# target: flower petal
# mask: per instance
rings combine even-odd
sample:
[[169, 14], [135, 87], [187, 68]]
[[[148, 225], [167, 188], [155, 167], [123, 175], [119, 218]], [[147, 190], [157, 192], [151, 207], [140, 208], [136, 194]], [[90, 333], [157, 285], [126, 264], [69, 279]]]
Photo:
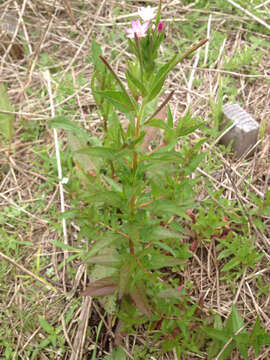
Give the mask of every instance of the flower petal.
[[148, 7], [143, 7], [139, 8], [138, 12], [139, 16], [144, 20], [142, 21], [149, 21], [155, 18], [156, 14], [155, 13], [155, 9], [150, 6], [146, 6]]

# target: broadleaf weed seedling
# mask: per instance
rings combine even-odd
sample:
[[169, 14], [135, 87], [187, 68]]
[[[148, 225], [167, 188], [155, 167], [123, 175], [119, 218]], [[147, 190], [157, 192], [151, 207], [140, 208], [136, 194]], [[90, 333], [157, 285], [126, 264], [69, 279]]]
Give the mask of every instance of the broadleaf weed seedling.
[[[175, 349], [178, 357], [191, 351], [199, 354], [205, 336], [201, 329], [206, 316], [200, 308], [202, 304], [197, 303], [188, 296], [189, 290], [180, 280], [171, 276], [177, 267], [182, 270], [192, 253], [183, 225], [184, 221], [191, 223], [195, 216], [190, 209], [196, 206], [196, 177], [191, 176], [204, 157], [200, 152], [204, 139], [191, 145], [184, 138], [202, 125], [188, 113], [174, 122], [169, 104], [174, 92], [165, 93], [164, 86], [167, 76], [176, 65], [206, 43], [207, 39], [201, 41], [183, 54], [175, 54], [163, 65], [159, 65], [159, 49], [164, 37], [165, 31], [160, 14], [161, 0], [156, 14], [150, 6], [139, 10], [143, 23], [138, 18], [126, 32], [132, 57], [127, 63], [124, 82], [114, 70], [110, 63], [102, 54], [100, 45], [93, 41], [91, 51], [94, 71], [91, 82], [91, 89], [103, 127], [103, 135], [95, 139], [87, 134], [82, 135], [81, 130], [66, 119], [57, 118], [58, 124], [69, 131], [69, 141], [75, 164], [72, 179], [68, 184], [76, 209], [70, 211], [80, 226], [79, 239], [85, 238], [90, 247], [86, 246], [81, 250], [81, 258], [89, 264], [89, 272], [93, 280], [82, 293], [82, 296], [95, 296], [111, 299], [109, 312], [106, 301], [102, 303], [107, 312], [116, 314], [118, 318], [115, 343], [119, 346], [123, 332], [134, 332], [136, 326], [144, 325], [147, 333], [155, 341], [161, 341], [163, 352]], [[160, 145], [149, 148], [154, 130], [163, 131], [163, 140]], [[213, 209], [212, 218], [212, 236], [218, 227], [224, 225], [225, 220], [217, 220]], [[180, 139], [180, 151], [174, 150]], [[208, 317], [207, 324], [212, 321]]]

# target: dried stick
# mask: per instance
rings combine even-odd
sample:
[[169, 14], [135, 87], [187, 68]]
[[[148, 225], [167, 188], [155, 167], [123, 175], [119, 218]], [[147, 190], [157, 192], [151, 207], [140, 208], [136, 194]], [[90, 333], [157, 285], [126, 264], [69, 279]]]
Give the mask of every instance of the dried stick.
[[263, 20], [258, 17], [242, 7], [237, 3], [232, 0], [225, 0], [234, 6], [239, 9], [254, 20], [259, 23], [265, 27], [269, 30], [270, 30], [270, 25], [269, 25]]

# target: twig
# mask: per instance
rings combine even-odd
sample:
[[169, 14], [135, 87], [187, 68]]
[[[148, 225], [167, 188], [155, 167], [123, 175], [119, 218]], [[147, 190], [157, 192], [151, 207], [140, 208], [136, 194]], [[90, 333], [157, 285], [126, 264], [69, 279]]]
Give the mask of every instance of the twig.
[[83, 302], [81, 307], [81, 311], [79, 317], [79, 323], [77, 332], [73, 344], [74, 349], [75, 347], [75, 354], [71, 354], [70, 360], [77, 360], [82, 359], [83, 348], [85, 341], [86, 337], [86, 333], [91, 310], [92, 301], [92, 297], [83, 297]]
[[64, 315], [63, 313], [60, 318], [61, 320], [63, 331], [65, 338], [72, 352], [72, 356], [76, 354], [75, 350], [72, 344], [67, 332], [65, 320]]
[[49, 222], [47, 221], [42, 219], [32, 214], [23, 208], [18, 205], [12, 200], [6, 197], [4, 194], [0, 193], [0, 197], [1, 197], [13, 206], [15, 207], [24, 213], [33, 218], [37, 220], [42, 223], [46, 224]]
[[265, 27], [269, 30], [270, 30], [270, 25], [269, 25], [263, 20], [258, 17], [242, 7], [237, 3], [232, 0], [225, 0], [234, 6], [239, 9], [254, 20], [256, 21]]
[[[209, 40], [206, 44], [205, 49], [205, 53], [204, 60], [203, 64], [206, 65], [208, 60], [209, 44]], [[212, 18], [212, 14], [210, 14], [209, 17], [208, 21], [207, 34], [207, 38], [210, 39], [211, 22]]]
[[[57, 164], [58, 171], [59, 187], [60, 201], [61, 211], [62, 215], [65, 211], [65, 206], [64, 193], [62, 181], [62, 170], [60, 154], [58, 139], [57, 130], [53, 128], [55, 148]], [[49, 70], [48, 69], [44, 72], [44, 76], [47, 82], [47, 86], [49, 95], [51, 111], [51, 117], [53, 118], [55, 117], [55, 113], [54, 104], [51, 86], [51, 82]], [[62, 221], [62, 227], [63, 231], [64, 243], [66, 245], [68, 245], [68, 238], [67, 231], [66, 220], [63, 216]], [[63, 279], [63, 284], [65, 292], [66, 292], [65, 276], [66, 270], [66, 263], [68, 256], [68, 250], [64, 249], [64, 256]]]
[[[56, 129], [54, 127], [53, 131], [54, 135], [55, 148], [57, 164], [58, 174], [59, 184], [59, 188], [61, 207], [61, 213], [65, 213], [65, 204], [63, 187], [62, 180], [62, 170], [60, 154], [58, 139], [58, 137]], [[54, 103], [53, 99], [51, 86], [50, 75], [48, 70], [44, 71], [44, 76], [47, 81], [49, 97], [50, 97], [51, 113], [52, 118], [56, 117], [55, 116]], [[62, 224], [64, 240], [64, 244], [68, 245], [68, 241], [66, 224], [66, 220], [64, 217], [62, 220]]]
[[57, 292], [56, 288], [54, 287], [45, 280], [42, 278], [38, 276], [23, 266], [17, 263], [17, 262], [6, 255], [4, 253], [0, 252], [0, 257], [1, 257], [10, 263], [18, 268], [22, 271], [27, 274], [35, 280], [41, 283], [47, 287], [49, 289], [55, 291], [53, 292]]

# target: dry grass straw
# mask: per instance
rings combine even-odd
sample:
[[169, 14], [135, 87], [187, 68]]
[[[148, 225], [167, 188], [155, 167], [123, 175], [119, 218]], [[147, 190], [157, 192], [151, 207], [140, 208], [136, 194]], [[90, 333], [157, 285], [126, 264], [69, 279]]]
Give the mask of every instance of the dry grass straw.
[[[119, 37], [130, 20], [128, 13], [136, 14], [140, 1], [56, 1], [52, 0], [15, 2], [10, 0], [1, 4], [2, 23], [10, 23], [9, 14], [13, 14], [9, 46], [1, 45], [0, 82], [8, 83], [9, 95], [16, 108], [16, 134], [13, 140], [13, 154], [9, 160], [9, 166], [2, 172], [0, 180], [0, 207], [15, 207], [24, 218], [7, 220], [3, 228], [7, 234], [32, 243], [27, 253], [22, 253], [16, 261], [1, 253], [2, 258], [10, 262], [10, 267], [5, 275], [8, 286], [4, 296], [0, 295], [1, 307], [5, 309], [6, 322], [11, 322], [12, 335], [18, 342], [13, 358], [28, 359], [27, 348], [36, 347], [38, 339], [44, 336], [38, 322], [31, 326], [26, 325], [23, 316], [18, 323], [18, 313], [14, 318], [10, 309], [17, 308], [21, 314], [41, 314], [49, 320], [56, 320], [55, 327], [62, 325], [67, 347], [65, 354], [54, 354], [54, 359], [87, 359], [96, 345], [98, 358], [111, 350], [113, 337], [111, 317], [103, 318], [103, 311], [97, 302], [86, 297], [80, 306], [64, 293], [71, 293], [76, 297], [77, 289], [83, 288], [87, 281], [86, 268], [75, 261], [71, 263], [76, 275], [74, 281], [58, 267], [65, 255], [51, 244], [52, 239], [62, 241], [58, 234], [49, 225], [50, 215], [52, 206], [60, 210], [58, 182], [51, 182], [51, 191], [41, 190], [48, 180], [48, 174], [42, 168], [38, 171], [33, 165], [36, 155], [31, 151], [35, 145], [43, 146], [50, 158], [54, 156], [53, 134], [46, 123], [52, 117], [50, 100], [54, 99], [54, 111], [69, 115], [76, 121], [82, 122], [86, 129], [94, 133], [98, 131], [99, 119], [94, 113], [89, 81], [78, 87], [79, 77], [90, 80], [92, 68], [87, 59], [92, 38], [102, 44], [105, 56], [116, 50], [120, 53], [113, 62], [119, 74], [123, 76], [123, 66], [119, 57], [126, 52], [127, 43]], [[270, 113], [269, 66], [269, 57], [266, 52], [254, 75], [241, 72], [223, 70], [223, 59], [232, 57], [236, 50], [245, 45], [243, 26], [233, 28], [234, 21], [246, 22], [252, 20], [246, 11], [242, 16], [220, 12], [194, 9], [192, 5], [184, 7], [181, 1], [163, 1], [163, 18], [166, 25], [167, 43], [174, 41], [174, 36], [185, 37], [181, 31], [175, 36], [175, 27], [179, 24], [179, 30], [189, 13], [200, 12], [199, 21], [208, 24], [204, 38], [218, 31], [225, 32], [226, 36], [213, 67], [205, 67], [211, 52], [207, 46], [203, 64], [199, 62], [199, 53], [179, 66], [169, 80], [169, 88], [176, 90], [172, 103], [175, 117], [185, 113], [188, 105], [193, 113], [206, 119], [211, 115], [209, 97], [216, 99], [220, 76], [230, 76], [238, 88], [237, 99], [260, 123], [268, 118]], [[193, 281], [195, 288], [192, 297], [195, 302], [200, 297], [204, 298], [205, 313], [212, 309], [225, 318], [229, 315], [232, 303], [236, 303], [247, 324], [253, 325], [258, 314], [266, 327], [270, 329], [270, 294], [256, 298], [256, 276], [261, 275], [266, 284], [269, 280], [270, 227], [269, 218], [265, 216], [266, 232], [262, 233], [250, 220], [250, 234], [265, 256], [264, 261], [258, 263], [254, 271], [245, 271], [238, 285], [238, 291], [233, 295], [230, 286], [221, 282], [215, 244], [211, 242], [202, 246], [181, 276], [187, 281]], [[210, 173], [199, 167], [198, 172], [210, 181], [215, 189], [226, 188], [225, 195], [229, 200], [237, 200], [243, 205], [252, 203], [248, 190], [263, 198], [269, 183], [270, 172], [268, 160], [270, 128], [266, 127], [265, 137], [257, 147], [253, 158], [236, 162], [224, 158], [215, 145], [205, 144], [219, 158], [220, 168]], [[43, 134], [34, 141], [22, 140], [27, 128], [35, 121], [39, 122]], [[75, 91], [59, 98], [59, 88], [64, 85], [71, 73]], [[38, 258], [51, 259], [37, 274], [29, 270]], [[43, 73], [46, 68], [51, 72], [52, 95], [50, 99]], [[57, 290], [57, 294], [50, 290], [46, 292], [35, 284], [42, 278]], [[69, 245], [76, 247], [76, 226], [70, 225], [69, 230]], [[104, 322], [99, 342], [95, 345], [96, 327], [102, 317]], [[66, 327], [64, 317], [72, 304], [75, 309], [71, 322]], [[2, 145], [0, 163], [3, 168], [7, 161], [7, 148]], [[49, 267], [53, 269], [57, 280], [46, 279], [46, 271]], [[130, 337], [126, 348], [128, 356], [132, 359], [132, 337]], [[44, 200], [44, 207], [36, 214], [35, 201]], [[137, 334], [133, 344], [145, 343], [143, 334]], [[257, 359], [269, 359], [270, 349], [265, 349]], [[184, 359], [201, 359], [206, 357], [191, 354]], [[230, 34], [226, 33], [225, 24], [230, 24], [233, 30]], [[204, 201], [207, 195], [203, 191], [199, 196], [200, 201]], [[46, 350], [42, 349], [40, 358], [47, 359]], [[47, 53], [53, 61], [43, 62]], [[15, 43], [21, 53], [12, 52]], [[115, 34], [111, 41], [107, 41], [109, 33]], [[27, 300], [30, 285], [32, 300]], [[115, 7], [121, 9], [115, 17]], [[22, 276], [25, 272], [28, 276], [28, 282]], [[65, 143], [64, 135], [60, 133], [61, 140]], [[159, 358], [177, 358], [173, 355]], [[238, 359], [237, 355], [232, 355], [231, 359]], [[157, 5], [158, 1], [152, 0], [152, 4]], [[254, 354], [250, 354], [250, 359], [255, 359]], [[269, 36], [264, 35], [265, 40], [269, 40]]]

